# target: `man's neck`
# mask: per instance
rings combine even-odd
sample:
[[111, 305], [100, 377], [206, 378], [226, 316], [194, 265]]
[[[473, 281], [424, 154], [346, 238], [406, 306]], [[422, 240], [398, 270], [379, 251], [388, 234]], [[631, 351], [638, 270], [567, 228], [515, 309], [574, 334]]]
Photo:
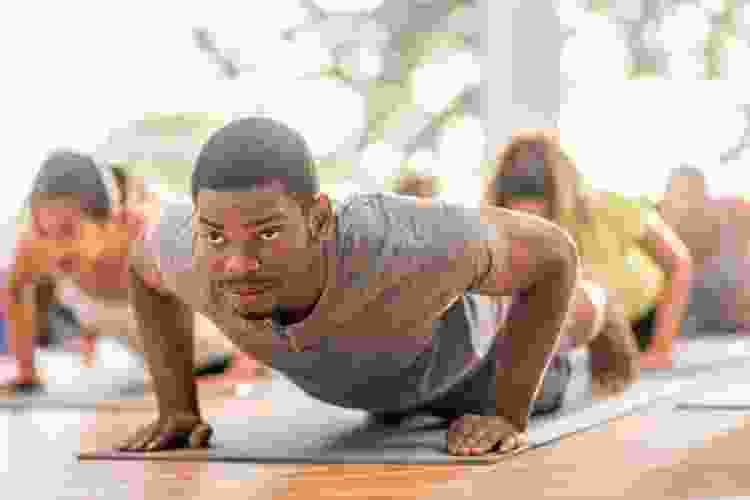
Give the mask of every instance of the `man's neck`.
[[320, 257], [314, 259], [311, 264], [309, 271], [309, 276], [314, 276], [313, 282], [317, 286], [311, 287], [312, 291], [308, 294], [291, 297], [278, 307], [274, 314], [274, 320], [283, 325], [289, 325], [300, 322], [307, 318], [313, 311], [317, 305], [327, 285], [327, 278], [328, 264], [325, 254], [321, 253]]

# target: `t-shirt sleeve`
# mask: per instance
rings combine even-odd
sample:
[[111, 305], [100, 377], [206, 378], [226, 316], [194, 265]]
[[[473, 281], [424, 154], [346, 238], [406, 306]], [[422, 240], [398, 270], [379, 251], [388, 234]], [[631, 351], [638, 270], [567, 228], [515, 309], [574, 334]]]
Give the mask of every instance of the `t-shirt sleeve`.
[[[479, 208], [465, 207], [440, 200], [416, 198], [385, 194], [361, 195], [342, 205], [339, 212], [339, 243], [341, 252], [348, 255], [356, 248], [369, 248], [373, 265], [381, 265], [391, 267], [387, 271], [398, 274], [401, 270], [393, 266], [402, 266], [427, 272], [438, 272], [442, 280], [441, 287], [461, 289], [465, 292], [490, 293], [494, 287], [491, 270], [495, 266], [501, 265], [505, 258], [505, 248], [498, 236], [496, 228], [483, 217]], [[373, 268], [369, 271], [386, 271]]]

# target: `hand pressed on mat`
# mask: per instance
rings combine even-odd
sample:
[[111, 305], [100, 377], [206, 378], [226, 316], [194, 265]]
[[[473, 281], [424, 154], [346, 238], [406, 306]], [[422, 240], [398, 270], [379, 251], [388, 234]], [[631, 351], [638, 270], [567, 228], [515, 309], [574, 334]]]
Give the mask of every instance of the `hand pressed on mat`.
[[120, 451], [159, 451], [183, 448], [207, 448], [213, 433], [211, 426], [206, 423], [198, 416], [185, 413], [180, 413], [165, 418], [161, 418], [154, 422], [141, 428], [130, 438], [116, 447]]
[[641, 354], [640, 359], [640, 365], [642, 368], [653, 369], [672, 369], [674, 366], [673, 355], [672, 351], [653, 349], [651, 349]]
[[448, 452], [454, 455], [481, 455], [489, 453], [508, 453], [527, 446], [528, 442], [527, 433], [519, 432], [514, 425], [504, 418], [499, 416], [483, 416], [467, 414], [460, 418], [453, 421], [450, 427], [447, 438]]

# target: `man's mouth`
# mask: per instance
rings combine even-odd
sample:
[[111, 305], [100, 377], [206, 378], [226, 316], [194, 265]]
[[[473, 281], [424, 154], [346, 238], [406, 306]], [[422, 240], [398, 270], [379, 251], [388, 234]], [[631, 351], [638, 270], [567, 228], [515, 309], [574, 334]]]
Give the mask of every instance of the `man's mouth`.
[[238, 287], [229, 288], [227, 291], [238, 298], [241, 303], [251, 303], [255, 301], [258, 296], [273, 288], [273, 283], [265, 283], [263, 284], [256, 284]]

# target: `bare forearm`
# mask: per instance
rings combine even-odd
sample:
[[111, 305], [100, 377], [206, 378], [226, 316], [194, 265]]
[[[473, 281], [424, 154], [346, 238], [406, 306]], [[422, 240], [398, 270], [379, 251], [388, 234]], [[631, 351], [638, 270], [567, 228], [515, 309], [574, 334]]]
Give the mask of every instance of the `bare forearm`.
[[577, 273], [577, 260], [573, 254], [569, 259], [561, 260], [542, 273], [543, 280], [538, 280], [524, 292], [518, 295], [511, 308], [505, 328], [505, 335], [498, 340], [497, 359], [497, 414], [506, 418], [520, 430], [526, 430], [530, 406], [535, 397], [547, 366], [557, 348], [574, 291]]
[[672, 340], [678, 332], [688, 304], [692, 275], [693, 260], [688, 249], [675, 233], [658, 218], [654, 217], [646, 226], [646, 230], [641, 242], [643, 248], [668, 275], [667, 282], [656, 309], [654, 349], [670, 352]]
[[8, 306], [8, 344], [9, 350], [15, 358], [21, 378], [34, 372], [34, 333], [35, 325], [33, 308], [33, 304], [27, 301], [21, 300], [11, 300]]
[[660, 301], [657, 305], [655, 316], [655, 329], [656, 335], [654, 339], [655, 347], [670, 348], [672, 340], [678, 333], [688, 305], [692, 276], [692, 269], [689, 261], [685, 261], [676, 266], [667, 279], [665, 288]]
[[133, 304], [139, 331], [144, 348], [144, 354], [154, 382], [160, 415], [168, 415], [177, 412], [188, 412], [198, 415], [197, 391], [193, 378], [193, 315], [189, 308], [174, 297], [163, 295], [147, 287], [139, 276], [131, 269], [130, 276], [131, 300]]
[[39, 334], [41, 317], [39, 313], [35, 284], [30, 273], [23, 273], [17, 265], [10, 273], [8, 299], [8, 343], [9, 351], [14, 355], [17, 365], [19, 378], [26, 378], [32, 375], [34, 371], [34, 339]]
[[34, 332], [35, 336], [40, 337], [45, 336], [49, 334], [49, 321], [47, 321], [47, 316], [54, 299], [56, 284], [50, 279], [45, 279], [35, 283], [33, 290], [33, 302]]

